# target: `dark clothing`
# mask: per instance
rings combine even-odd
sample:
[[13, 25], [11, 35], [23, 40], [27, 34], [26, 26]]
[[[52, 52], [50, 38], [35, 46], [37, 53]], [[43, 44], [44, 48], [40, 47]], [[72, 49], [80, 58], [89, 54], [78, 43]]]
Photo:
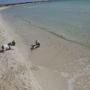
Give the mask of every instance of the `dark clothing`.
[[9, 46], [13, 43], [9, 42], [8, 45]]
[[16, 42], [13, 40], [11, 45], [14, 46], [16, 45]]
[[8, 43], [8, 46], [15, 46], [16, 43], [13, 39], [13, 41]]

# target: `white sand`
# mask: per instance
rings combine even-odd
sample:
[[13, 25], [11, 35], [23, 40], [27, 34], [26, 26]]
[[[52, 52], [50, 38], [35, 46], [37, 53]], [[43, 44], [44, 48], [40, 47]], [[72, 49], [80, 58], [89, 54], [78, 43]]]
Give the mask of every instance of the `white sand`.
[[[15, 17], [13, 19], [13, 16], [8, 14], [9, 15], [3, 15], [3, 20], [7, 23], [8, 27], [10, 27], [11, 30], [15, 31], [15, 33], [19, 35], [19, 36], [14, 39], [17, 40], [17, 47], [19, 47], [19, 52], [22, 52], [22, 56], [26, 57], [24, 58], [28, 58], [27, 60], [28, 64], [31, 63], [32, 67], [30, 67], [35, 77], [39, 83], [43, 90], [89, 90], [90, 88], [90, 51], [90, 47], [81, 46], [81, 45], [70, 42], [69, 42], [49, 33], [44, 30], [37, 27], [20, 19]], [[39, 39], [41, 42], [41, 47], [31, 52], [30, 49], [30, 45], [37, 39]], [[21, 40], [19, 43], [18, 38], [22, 37], [21, 38]], [[21, 42], [22, 40], [23, 44]], [[24, 46], [21, 45], [25, 44], [24, 45]], [[29, 60], [31, 61], [28, 61]]]

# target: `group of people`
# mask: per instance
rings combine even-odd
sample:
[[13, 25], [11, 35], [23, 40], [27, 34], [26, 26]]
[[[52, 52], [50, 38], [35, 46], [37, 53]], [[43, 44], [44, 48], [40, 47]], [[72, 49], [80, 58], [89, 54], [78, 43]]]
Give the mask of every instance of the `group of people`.
[[13, 39], [12, 42], [11, 42], [4, 44], [1, 46], [2, 50], [3, 51], [12, 49], [11, 48], [11, 46], [15, 46], [16, 44], [16, 43]]
[[[5, 44], [4, 44], [1, 46], [2, 50], [3, 51], [12, 49], [11, 48], [11, 46], [15, 46], [16, 44], [15, 40], [11, 40], [13, 41]], [[36, 48], [40, 47], [40, 42], [41, 41], [37, 40], [36, 39], [35, 44], [32, 45], [31, 50]]]

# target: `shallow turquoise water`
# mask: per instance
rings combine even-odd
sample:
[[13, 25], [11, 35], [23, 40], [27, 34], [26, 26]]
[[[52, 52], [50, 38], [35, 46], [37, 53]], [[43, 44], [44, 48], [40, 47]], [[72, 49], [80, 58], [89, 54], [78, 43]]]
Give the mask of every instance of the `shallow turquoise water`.
[[83, 44], [88, 45], [90, 46], [90, 1], [59, 1], [55, 2], [51, 2], [39, 3], [35, 3], [21, 6], [15, 7], [10, 8], [5, 11], [8, 12], [20, 17], [25, 20], [32, 23], [34, 25], [38, 26], [40, 28], [44, 28], [44, 29], [49, 31], [54, 32], [59, 35], [62, 35], [69, 40], [74, 40], [72, 41], [78, 42]]

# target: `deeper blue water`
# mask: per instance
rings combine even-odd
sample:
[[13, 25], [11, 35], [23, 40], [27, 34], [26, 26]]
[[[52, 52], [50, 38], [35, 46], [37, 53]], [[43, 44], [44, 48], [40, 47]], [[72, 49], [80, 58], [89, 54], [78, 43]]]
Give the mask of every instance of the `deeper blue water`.
[[41, 1], [39, 0], [0, 0], [0, 5], [4, 4], [8, 4], [17, 3], [25, 2], [36, 1]]
[[89, 45], [90, 47], [90, 1], [67, 1], [69, 0], [63, 1], [64, 0], [60, 1], [57, 1], [41, 3], [35, 3], [21, 6], [15, 7], [14, 7], [7, 9], [7, 13], [8, 12], [20, 17], [25, 20], [32, 23], [32, 24], [37, 26], [41, 28], [43, 28], [47, 30], [55, 33], [59, 35], [62, 35], [69, 40], [74, 40], [72, 41], [78, 42], [82, 44]]

